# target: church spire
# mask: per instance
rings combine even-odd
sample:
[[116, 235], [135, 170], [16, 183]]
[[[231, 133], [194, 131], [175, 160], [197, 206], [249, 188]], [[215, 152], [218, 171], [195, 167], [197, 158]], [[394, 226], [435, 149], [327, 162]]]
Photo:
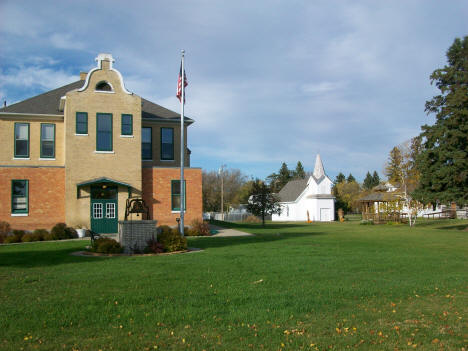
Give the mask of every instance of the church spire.
[[313, 175], [316, 179], [320, 179], [323, 176], [325, 176], [325, 174], [320, 154], [317, 154], [316, 159]]

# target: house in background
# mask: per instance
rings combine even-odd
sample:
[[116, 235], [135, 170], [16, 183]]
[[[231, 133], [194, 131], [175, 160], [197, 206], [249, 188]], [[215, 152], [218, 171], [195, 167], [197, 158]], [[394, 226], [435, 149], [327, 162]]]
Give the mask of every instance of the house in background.
[[[99, 233], [117, 233], [117, 221], [124, 219], [127, 198], [143, 198], [149, 207], [150, 217], [160, 224], [176, 225], [180, 209], [180, 115], [134, 94], [125, 88], [122, 76], [113, 66], [114, 60], [110, 54], [99, 54], [96, 60], [98, 65], [88, 73], [81, 73], [78, 81], [0, 109], [0, 220], [9, 222], [13, 228], [31, 230], [39, 228], [50, 228], [58, 222], [65, 222], [71, 226], [84, 225]], [[190, 167], [190, 151], [185, 147], [187, 151], [185, 157], [186, 223], [202, 218], [202, 169]], [[194, 121], [186, 117], [184, 123], [185, 132]]]
[[280, 215], [272, 214], [272, 221], [334, 221], [334, 208], [335, 198], [332, 194], [332, 188], [333, 182], [325, 173], [322, 161], [320, 155], [317, 155], [313, 174], [307, 179], [292, 180], [285, 185], [278, 194], [282, 211]]

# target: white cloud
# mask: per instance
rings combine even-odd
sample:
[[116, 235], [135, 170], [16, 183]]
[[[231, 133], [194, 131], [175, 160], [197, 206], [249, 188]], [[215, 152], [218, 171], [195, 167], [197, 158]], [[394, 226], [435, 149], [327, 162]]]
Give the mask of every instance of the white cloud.
[[55, 33], [50, 36], [50, 41], [53, 46], [60, 49], [77, 50], [81, 50], [85, 48], [85, 44], [77, 40], [74, 36], [69, 33], [65, 33], [59, 32], [61, 33]]
[[45, 89], [53, 89], [75, 81], [78, 79], [78, 75], [71, 75], [62, 70], [54, 70], [50, 68], [44, 68], [36, 66], [31, 66], [27, 67], [19, 67], [5, 72], [0, 70], [0, 79], [1, 85], [8, 88], [15, 87], [39, 87]]

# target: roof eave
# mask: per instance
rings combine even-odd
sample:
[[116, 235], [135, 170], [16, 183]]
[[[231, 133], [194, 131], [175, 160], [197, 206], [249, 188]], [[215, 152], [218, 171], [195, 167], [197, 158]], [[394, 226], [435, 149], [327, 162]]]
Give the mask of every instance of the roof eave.
[[24, 119], [47, 120], [63, 120], [65, 115], [61, 114], [44, 114], [28, 113], [6, 112], [0, 112], [0, 119], [16, 119], [20, 118]]

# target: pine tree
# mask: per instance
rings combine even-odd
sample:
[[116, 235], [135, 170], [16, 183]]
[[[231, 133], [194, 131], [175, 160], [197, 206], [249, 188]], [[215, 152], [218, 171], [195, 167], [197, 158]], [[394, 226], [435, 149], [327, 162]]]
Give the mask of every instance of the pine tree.
[[356, 180], [352, 174], [350, 173], [346, 180], [348, 183], [355, 182], [356, 182]]
[[304, 179], [306, 178], [306, 174], [302, 164], [300, 161], [298, 161], [296, 167], [294, 174], [294, 177], [298, 179]]
[[278, 186], [280, 189], [289, 182], [289, 181], [292, 177], [291, 178], [291, 173], [287, 166], [287, 164], [283, 162], [281, 167], [279, 171], [278, 178]]
[[390, 152], [389, 157], [385, 171], [387, 178], [390, 183], [396, 183], [401, 184], [402, 180], [402, 164], [403, 160], [401, 152], [399, 148], [395, 146]]
[[334, 183], [337, 184], [345, 181], [346, 179], [345, 175], [341, 172], [337, 175], [337, 176]]
[[456, 39], [446, 53], [448, 64], [443, 68], [435, 70], [430, 77], [431, 84], [435, 83], [441, 94], [426, 102], [425, 110], [428, 114], [435, 113], [436, 121], [433, 126], [426, 125], [422, 126], [422, 132], [419, 136], [423, 138], [421, 153], [417, 158], [417, 167], [420, 173], [419, 186], [413, 195], [424, 203], [441, 201], [446, 203], [454, 201], [461, 205], [468, 203], [468, 35], [461, 39]]
[[373, 182], [372, 180], [373, 187], [374, 187], [380, 184], [380, 178], [377, 172], [378, 171], [374, 171], [373, 176], [372, 174]]
[[369, 190], [373, 188], [374, 186], [374, 180], [372, 176], [369, 171], [368, 171], [364, 180], [363, 185], [364, 189]]

